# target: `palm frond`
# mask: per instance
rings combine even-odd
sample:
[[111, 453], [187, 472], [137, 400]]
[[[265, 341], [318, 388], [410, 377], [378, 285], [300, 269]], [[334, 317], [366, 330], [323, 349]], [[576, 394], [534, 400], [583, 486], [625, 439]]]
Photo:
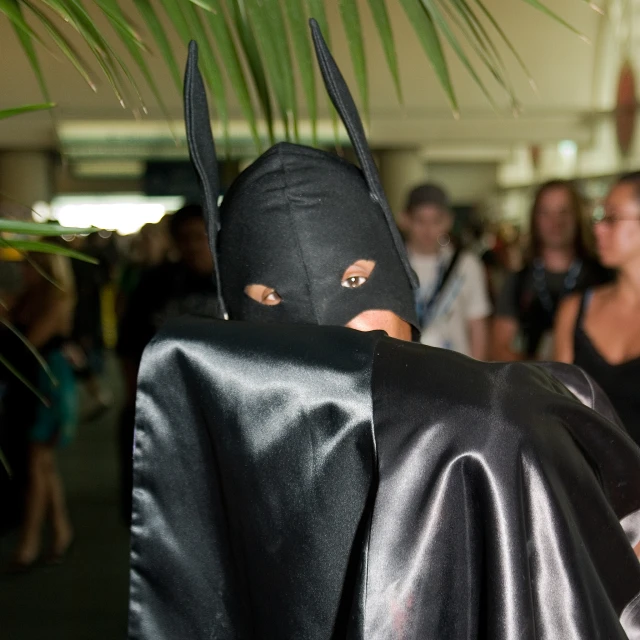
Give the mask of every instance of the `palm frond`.
[[52, 108], [56, 105], [53, 103], [42, 103], [40, 104], [22, 105], [22, 106], [0, 110], [0, 120], [31, 112], [43, 110], [47, 110]]
[[[331, 36], [326, 14], [327, 3], [335, 0], [156, 0], [132, 0], [147, 27], [149, 38], [147, 42], [114, 0], [53, 0], [0, 0], [0, 16], [9, 20], [34, 71], [47, 105], [51, 103], [49, 90], [38, 60], [37, 46], [57, 48], [92, 88], [96, 88], [90, 62], [97, 63], [120, 102], [136, 109], [146, 110], [132, 71], [136, 68], [147, 84], [168, 121], [168, 114], [148, 65], [147, 56], [157, 49], [178, 90], [182, 90], [181, 73], [177, 60], [184, 56], [189, 39], [197, 39], [202, 50], [201, 65], [226, 140], [230, 119], [228, 88], [233, 92], [250, 129], [255, 147], [261, 148], [260, 122], [265, 124], [269, 142], [273, 141], [276, 122], [282, 120], [285, 137], [299, 139], [300, 108], [295, 81], [299, 78], [315, 143], [317, 117], [316, 74], [307, 23], [309, 17], [315, 17], [329, 42]], [[367, 0], [399, 100], [402, 101], [399, 66], [389, 9], [399, 5], [406, 14], [423, 48], [426, 65], [430, 66], [456, 115], [459, 108], [447, 59], [450, 52], [458, 58], [491, 104], [496, 105], [495, 96], [477, 72], [477, 63], [484, 67], [507, 95], [515, 112], [518, 103], [503, 54], [512, 55], [535, 88], [526, 64], [484, 0], [399, 0], [396, 5], [389, 0]], [[361, 19], [357, 0], [337, 0], [352, 62], [363, 114], [369, 114], [369, 89]], [[541, 0], [520, 0], [520, 4], [535, 9], [584, 39], [583, 35]], [[86, 62], [63, 32], [63, 27], [79, 33], [91, 55]], [[99, 12], [114, 29], [114, 38], [105, 35], [95, 26], [93, 17]], [[23, 108], [1, 110], [0, 119], [45, 106], [31, 105]], [[173, 47], [165, 23], [169, 22], [181, 39], [180, 49]], [[128, 63], [115, 52], [114, 39], [121, 40], [128, 53]], [[596, 8], [590, 0], [574, 0], [585, 2]]]

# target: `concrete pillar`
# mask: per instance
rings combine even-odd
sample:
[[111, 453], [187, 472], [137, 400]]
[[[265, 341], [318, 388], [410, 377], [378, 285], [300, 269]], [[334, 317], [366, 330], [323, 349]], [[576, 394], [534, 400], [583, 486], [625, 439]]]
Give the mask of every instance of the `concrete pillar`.
[[417, 150], [387, 150], [378, 152], [379, 166], [383, 186], [392, 210], [396, 215], [402, 211], [408, 191], [413, 187], [427, 179], [427, 168], [425, 163], [419, 155]]
[[25, 219], [31, 219], [30, 210], [34, 203], [40, 201], [49, 202], [52, 196], [53, 173], [51, 156], [48, 152], [28, 151], [6, 151], [0, 153], [0, 214]]

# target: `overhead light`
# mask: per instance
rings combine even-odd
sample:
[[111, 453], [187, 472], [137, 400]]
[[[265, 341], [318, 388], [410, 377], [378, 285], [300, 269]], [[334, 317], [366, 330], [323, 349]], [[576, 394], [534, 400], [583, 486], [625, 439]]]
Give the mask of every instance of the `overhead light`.
[[32, 216], [35, 222], [43, 222], [47, 221], [51, 219], [51, 207], [49, 203], [43, 201], [39, 201], [34, 203], [32, 209]]
[[[51, 219], [66, 227], [86, 228], [93, 227], [107, 231], [115, 231], [122, 235], [136, 233], [145, 223], [158, 223], [164, 215], [181, 207], [184, 203], [184, 197], [151, 197], [135, 194], [94, 196], [84, 195], [73, 195], [54, 197], [46, 217], [40, 219]], [[44, 208], [40, 207], [40, 213], [35, 215], [45, 216]]]
[[96, 227], [102, 229], [116, 230], [123, 235], [135, 233], [146, 223], [158, 223], [166, 213], [166, 209], [162, 204], [142, 203], [93, 203], [91, 204], [70, 204], [54, 206], [53, 211], [54, 216], [61, 225], [71, 227]]
[[577, 154], [577, 144], [572, 140], [563, 140], [558, 143], [558, 152], [562, 157], [566, 159], [570, 159], [574, 158]]
[[79, 178], [139, 178], [144, 173], [145, 163], [141, 161], [133, 160], [82, 160], [84, 161], [73, 162], [71, 166], [71, 171], [73, 175]]

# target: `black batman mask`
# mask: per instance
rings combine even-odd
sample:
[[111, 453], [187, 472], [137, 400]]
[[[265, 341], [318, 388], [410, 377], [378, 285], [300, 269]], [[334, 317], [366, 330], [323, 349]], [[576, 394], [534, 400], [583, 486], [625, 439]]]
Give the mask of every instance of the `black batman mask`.
[[[344, 325], [365, 310], [389, 310], [417, 329], [413, 289], [417, 283], [382, 187], [355, 104], [315, 22], [311, 21], [313, 40], [325, 84], [347, 130], [363, 170], [330, 153], [295, 144], [279, 143], [267, 151], [237, 178], [225, 196], [220, 211], [217, 205], [219, 189], [216, 154], [210, 127], [205, 90], [197, 66], [197, 47], [191, 43], [185, 81], [185, 112], [190, 153], [203, 188], [211, 247], [215, 257], [218, 284], [228, 315], [237, 320]], [[262, 285], [277, 292], [277, 304], [265, 305], [249, 296], [245, 289], [251, 285]], [[344, 281], [345, 270], [361, 259], [376, 264], [368, 277]]]

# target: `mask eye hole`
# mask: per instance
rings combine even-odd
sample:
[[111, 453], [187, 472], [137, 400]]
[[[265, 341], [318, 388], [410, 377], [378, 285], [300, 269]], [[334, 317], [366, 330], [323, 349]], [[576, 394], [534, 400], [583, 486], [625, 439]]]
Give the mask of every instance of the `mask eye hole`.
[[252, 299], [261, 304], [267, 306], [275, 306], [281, 303], [282, 299], [275, 289], [261, 284], [250, 284], [245, 287], [245, 294]]
[[361, 287], [363, 285], [367, 282], [376, 264], [375, 261], [362, 259], [355, 262], [346, 269], [341, 279], [341, 286], [352, 289]]
[[357, 288], [363, 285], [367, 280], [367, 278], [363, 276], [352, 276], [342, 281], [342, 286], [346, 288]]

